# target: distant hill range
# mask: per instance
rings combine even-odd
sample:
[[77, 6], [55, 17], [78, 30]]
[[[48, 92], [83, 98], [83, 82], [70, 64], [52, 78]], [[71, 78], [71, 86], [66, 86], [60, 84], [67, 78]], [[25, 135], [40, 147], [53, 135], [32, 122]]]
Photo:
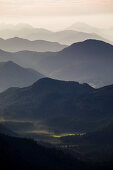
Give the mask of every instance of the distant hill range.
[[[63, 44], [70, 45], [70, 44], [89, 39], [93, 39], [105, 41], [110, 43], [112, 42], [106, 39], [108, 38], [103, 38], [102, 36], [97, 34], [98, 33], [92, 32], [86, 32], [78, 30], [77, 31], [73, 30], [67, 30], [59, 31], [55, 32], [40, 28], [26, 27], [15, 28], [13, 25], [12, 27], [8, 28], [1, 28], [0, 31], [0, 37], [6, 39], [12, 38], [14, 37], [18, 37], [31, 40], [44, 40], [46, 41], [57, 42]], [[60, 48], [59, 44], [56, 44], [57, 48], [59, 47]], [[34, 43], [35, 45], [36, 41]], [[41, 42], [40, 42], [41, 44], [43, 43]], [[44, 46], [44, 41], [43, 44]], [[50, 43], [49, 46], [50, 48]], [[47, 45], [47, 42], [46, 43]]]
[[51, 51], [54, 52], [59, 51], [65, 48], [66, 47], [67, 47], [66, 45], [62, 45], [56, 42], [52, 42], [41, 40], [30, 41], [30, 40], [20, 38], [16, 37], [8, 39], [5, 40], [1, 38], [0, 39], [0, 49], [11, 52], [14, 52], [26, 50], [32, 51], [43, 52]]
[[91, 33], [99, 33], [99, 29], [101, 32], [101, 27], [100, 29], [96, 27], [89, 25], [85, 23], [79, 22], [77, 22], [75, 23], [65, 29], [68, 30], [73, 30], [82, 32]]
[[23, 87], [28, 86], [32, 84], [39, 79], [43, 77], [44, 77], [44, 76], [36, 71], [32, 70], [33, 69], [24, 68], [18, 65], [11, 61], [7, 61], [9, 62], [0, 62], [0, 91], [3, 91], [7, 89], [7, 88], [14, 87]]
[[20, 65], [24, 67], [28, 67], [32, 68], [49, 77], [57, 79], [74, 81], [78, 81], [82, 83], [85, 82], [95, 87], [100, 87], [111, 84], [113, 83], [113, 46], [110, 44], [106, 43], [102, 41], [94, 40], [89, 39], [85, 41], [76, 43], [70, 46], [59, 52], [52, 52], [40, 53], [27, 51], [23, 51], [15, 53], [9, 53], [1, 50], [0, 53], [0, 61], [6, 61], [11, 60]]
[[90, 33], [94, 33], [103, 37], [108, 40], [109, 40], [110, 43], [110, 40], [113, 45], [113, 27], [107, 28], [100, 28], [89, 25], [85, 23], [79, 22], [73, 24], [72, 25], [66, 28], [66, 30], [72, 30], [81, 32]]
[[33, 120], [38, 121], [40, 120], [50, 127], [52, 130], [56, 129], [62, 132], [70, 132], [83, 131], [87, 132], [95, 130], [104, 127], [113, 120], [113, 85], [97, 89], [93, 88], [87, 84], [80, 84], [76, 82], [70, 82], [60, 81], [48, 78], [44, 78], [39, 80], [31, 86], [24, 88], [13, 88], [9, 89], [3, 93], [0, 94], [0, 116], [5, 119], [13, 120]]

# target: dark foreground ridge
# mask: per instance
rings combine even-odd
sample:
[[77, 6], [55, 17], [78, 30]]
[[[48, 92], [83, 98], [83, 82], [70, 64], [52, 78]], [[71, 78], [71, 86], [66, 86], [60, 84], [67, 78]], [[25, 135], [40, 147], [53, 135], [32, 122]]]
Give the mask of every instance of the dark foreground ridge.
[[14, 170], [18, 170], [22, 169], [27, 170], [52, 170], [76, 170], [74, 169], [81, 170], [87, 170], [91, 169], [96, 170], [111, 170], [113, 166], [112, 165], [107, 163], [99, 164], [88, 162], [83, 162], [76, 159], [66, 154], [65, 154], [61, 151], [60, 151], [53, 149], [49, 149], [36, 144], [37, 143], [33, 141], [28, 139], [24, 139], [6, 136], [2, 134], [0, 134], [0, 169], [5, 170], [9, 169]]

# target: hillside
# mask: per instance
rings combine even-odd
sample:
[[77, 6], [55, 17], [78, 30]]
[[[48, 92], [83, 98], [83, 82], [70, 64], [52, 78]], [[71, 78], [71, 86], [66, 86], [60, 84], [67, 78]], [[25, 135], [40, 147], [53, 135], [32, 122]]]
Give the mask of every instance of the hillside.
[[76, 82], [68, 82], [55, 80], [47, 78], [43, 78], [38, 81], [29, 87], [23, 88], [13, 88], [9, 89], [3, 93], [0, 94], [0, 104], [1, 108], [0, 109], [1, 117], [4, 117], [7, 121], [7, 119], [12, 120], [12, 119], [17, 120], [31, 120], [40, 121], [54, 131], [55, 129], [63, 132], [90, 131], [95, 130], [101, 127], [103, 127], [110, 122], [113, 117], [112, 113], [113, 111], [112, 105], [113, 103], [113, 86], [110, 86], [98, 89], [93, 88], [87, 84], [80, 84]]
[[3, 91], [7, 89], [7, 88], [14, 87], [23, 87], [28, 86], [32, 84], [37, 80], [43, 77], [43, 75], [42, 75], [36, 71], [35, 71], [31, 69], [24, 68], [11, 61], [7, 61], [9, 62], [0, 62], [0, 91]]

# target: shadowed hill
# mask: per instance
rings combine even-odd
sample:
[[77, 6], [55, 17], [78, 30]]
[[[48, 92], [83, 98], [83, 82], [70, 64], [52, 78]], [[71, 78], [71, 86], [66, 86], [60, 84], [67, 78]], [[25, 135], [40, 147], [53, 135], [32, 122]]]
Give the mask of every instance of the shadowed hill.
[[0, 106], [1, 106], [0, 110], [1, 116], [8, 119], [37, 120], [42, 120], [47, 124], [54, 129], [55, 128], [59, 129], [62, 131], [72, 131], [83, 130], [87, 131], [97, 129], [104, 126], [113, 119], [113, 114], [112, 116], [113, 108], [112, 109], [113, 101], [113, 86], [104, 87], [99, 89], [95, 89], [91, 87], [87, 84], [80, 84], [76, 82], [68, 82], [55, 80], [47, 78], [43, 78], [38, 81], [29, 87], [23, 88], [13, 88], [9, 89], [3, 93], [0, 94]]

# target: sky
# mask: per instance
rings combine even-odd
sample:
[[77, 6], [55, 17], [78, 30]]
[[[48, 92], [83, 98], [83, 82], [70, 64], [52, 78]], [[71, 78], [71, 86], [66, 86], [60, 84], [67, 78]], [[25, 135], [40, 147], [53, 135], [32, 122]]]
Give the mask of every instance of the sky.
[[58, 30], [58, 28], [62, 28], [66, 26], [69, 26], [69, 24], [73, 24], [75, 22], [84, 22], [89, 23], [92, 25], [103, 27], [107, 25], [108, 27], [113, 26], [113, 21], [112, 23], [113, 15], [113, 0], [0, 0], [0, 22], [5, 23], [13, 23], [15, 24], [19, 22], [25, 22], [30, 24], [30, 23], [35, 26], [45, 27], [49, 28], [49, 27], [54, 29], [55, 26]]

